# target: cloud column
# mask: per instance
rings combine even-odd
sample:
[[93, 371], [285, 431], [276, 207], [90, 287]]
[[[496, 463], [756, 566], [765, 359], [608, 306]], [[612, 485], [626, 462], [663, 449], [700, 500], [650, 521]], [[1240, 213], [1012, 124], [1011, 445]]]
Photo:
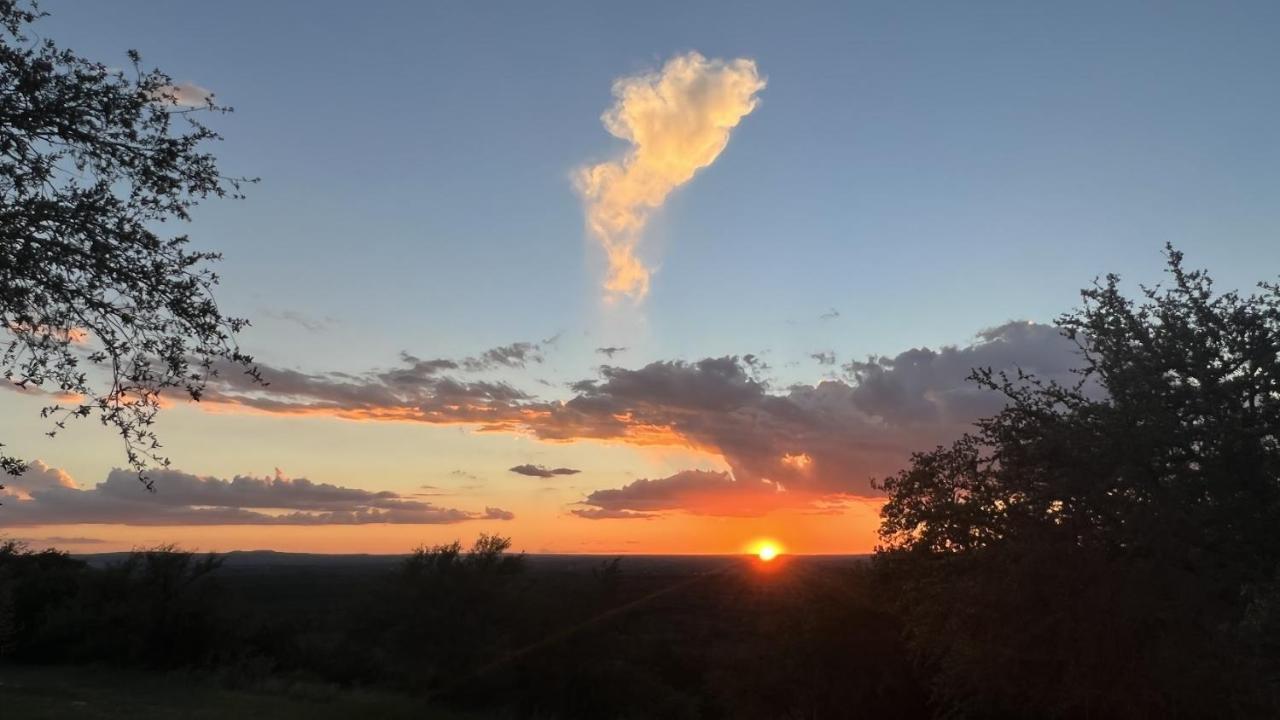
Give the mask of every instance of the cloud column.
[[636, 255], [649, 216], [662, 205], [673, 190], [689, 181], [699, 169], [711, 165], [727, 145], [732, 129], [759, 104], [756, 95], [766, 84], [751, 59], [709, 60], [695, 51], [670, 59], [660, 71], [622, 78], [613, 84], [614, 104], [601, 118], [608, 132], [632, 144], [623, 158], [579, 169], [575, 183], [584, 200], [588, 233], [600, 243], [609, 265], [603, 287], [609, 300], [625, 296], [639, 302], [648, 294], [651, 271]]

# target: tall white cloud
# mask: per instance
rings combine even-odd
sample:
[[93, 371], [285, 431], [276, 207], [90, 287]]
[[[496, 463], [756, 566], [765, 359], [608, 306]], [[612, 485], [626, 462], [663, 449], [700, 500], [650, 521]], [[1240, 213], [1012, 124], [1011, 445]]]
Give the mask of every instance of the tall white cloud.
[[613, 84], [614, 104], [601, 118], [607, 130], [633, 147], [620, 159], [579, 169], [575, 182], [584, 199], [588, 231], [603, 247], [609, 266], [604, 288], [609, 298], [624, 296], [640, 301], [648, 293], [651, 271], [636, 254], [648, 219], [674, 189], [688, 182], [698, 170], [711, 165], [725, 148], [734, 127], [758, 105], [757, 93], [767, 85], [752, 59], [723, 60], [706, 58], [695, 51], [671, 58], [660, 71], [622, 78]]

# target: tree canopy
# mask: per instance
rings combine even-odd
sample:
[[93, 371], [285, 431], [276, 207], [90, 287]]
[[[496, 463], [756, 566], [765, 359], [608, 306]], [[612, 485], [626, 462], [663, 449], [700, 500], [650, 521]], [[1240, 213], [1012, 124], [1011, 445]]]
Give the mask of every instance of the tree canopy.
[[[0, 323], [10, 340], [0, 345], [0, 371], [13, 387], [41, 392], [50, 399], [43, 413], [54, 435], [69, 419], [94, 415], [121, 434], [128, 462], [140, 471], [151, 463], [168, 464], [151, 427], [162, 389], [175, 388], [198, 400], [218, 359], [237, 364], [256, 377], [251, 358], [240, 351], [233, 337], [247, 322], [222, 313], [212, 294], [219, 277], [209, 267], [219, 254], [188, 249], [188, 236], [164, 233], [164, 222], [189, 220], [192, 206], [209, 196], [238, 198], [244, 179], [224, 175], [206, 146], [220, 137], [198, 119], [201, 113], [228, 112], [202, 90], [178, 85], [164, 72], [142, 69], [139, 53], [128, 51], [130, 66], [122, 71], [82, 57], [32, 33], [31, 26], [42, 16], [35, 6], [0, 0]], [[21, 459], [0, 451], [0, 467], [15, 475], [25, 468]]]
[[[943, 668], [958, 704], [985, 697], [984, 713], [1026, 702], [1064, 715], [1131, 716], [1195, 708], [1190, 692], [1219, 703], [1248, 684], [1246, 655], [1262, 626], [1274, 622], [1274, 588], [1280, 556], [1280, 287], [1263, 282], [1256, 293], [1216, 292], [1209, 274], [1185, 269], [1181, 253], [1168, 248], [1168, 284], [1143, 288], [1137, 301], [1124, 295], [1119, 277], [1109, 276], [1083, 292], [1083, 307], [1059, 319], [1061, 329], [1079, 345], [1079, 381], [1071, 386], [977, 369], [973, 380], [1008, 397], [1007, 407], [952, 445], [916, 455], [908, 468], [880, 483], [890, 497], [882, 512], [881, 562], [905, 579], [903, 603], [924, 653]], [[995, 678], [1014, 660], [1020, 669]]]

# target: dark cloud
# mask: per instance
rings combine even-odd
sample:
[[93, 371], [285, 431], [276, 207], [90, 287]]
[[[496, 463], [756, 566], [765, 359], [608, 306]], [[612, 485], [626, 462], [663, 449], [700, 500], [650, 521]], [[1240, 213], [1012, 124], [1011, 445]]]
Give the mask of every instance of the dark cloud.
[[772, 369], [771, 366], [756, 354], [747, 354], [742, 356], [741, 360], [748, 368], [753, 375], [755, 377], [767, 372]]
[[788, 493], [778, 485], [767, 481], [739, 481], [726, 472], [686, 470], [664, 478], [636, 480], [620, 488], [600, 490], [591, 493], [580, 503], [599, 513], [642, 513], [651, 514], [665, 511], [680, 510], [693, 513], [723, 516], [758, 516], [787, 505], [809, 505], [814, 499], [797, 493]]
[[444, 375], [442, 371], [458, 369], [458, 363], [445, 359], [424, 360], [404, 353], [399, 367], [357, 375], [330, 373], [306, 373], [291, 369], [260, 366], [269, 384], [265, 387], [255, 384], [249, 376], [230, 366], [218, 367], [219, 375], [206, 391], [204, 400], [238, 405], [271, 413], [317, 415], [369, 420], [412, 420], [445, 424], [495, 425], [492, 429], [502, 429], [510, 423], [512, 409], [533, 401], [527, 394], [504, 382], [468, 382]]
[[277, 311], [278, 310], [265, 309], [260, 312], [264, 316], [293, 323], [312, 333], [319, 333], [326, 330], [335, 323], [334, 318], [330, 317], [317, 318], [299, 311], [286, 309]]
[[5, 504], [0, 507], [0, 525], [13, 527], [64, 524], [191, 525], [251, 524], [258, 525], [314, 525], [379, 523], [446, 524], [481, 518], [480, 514], [432, 505], [389, 491], [369, 491], [277, 475], [265, 478], [238, 476], [229, 480], [198, 476], [174, 470], [159, 470], [148, 474], [157, 491], [147, 493], [133, 472], [117, 469], [90, 490], [61, 484], [19, 492], [0, 492]]
[[[475, 372], [493, 369], [499, 367], [522, 368], [529, 362], [540, 363], [544, 360], [541, 350], [541, 345], [528, 342], [518, 342], [513, 344], [493, 348], [476, 357], [468, 358], [462, 361], [462, 367], [467, 370]], [[558, 340], [558, 336], [551, 339]]]
[[565, 467], [549, 468], [540, 465], [526, 464], [521, 464], [508, 469], [509, 471], [515, 473], [533, 477], [548, 478], [560, 475], [571, 475], [578, 474], [580, 470]]
[[583, 518], [593, 520], [616, 519], [644, 519], [656, 517], [656, 515], [649, 513], [642, 513], [623, 510], [611, 510], [599, 508], [580, 508], [570, 510], [571, 514]]
[[628, 349], [627, 347], [613, 346], [609, 346], [607, 347], [600, 347], [595, 349], [596, 353], [604, 355], [611, 359], [618, 353], [624, 352]]
[[47, 546], [70, 545], [91, 545], [104, 544], [110, 541], [98, 538], [78, 536], [49, 536], [47, 537], [29, 538], [19, 537], [11, 538], [13, 541], [29, 545]]
[[1047, 379], [1070, 380], [1079, 361], [1074, 344], [1049, 326], [1015, 322], [981, 332], [971, 346], [910, 350], [897, 356], [847, 365], [849, 377], [774, 391], [752, 376], [742, 362], [732, 358], [709, 359], [695, 363], [659, 362], [634, 370], [604, 367], [601, 379], [575, 384], [578, 395], [530, 428], [540, 437], [556, 440], [589, 437], [643, 444], [684, 445], [714, 453], [723, 458], [737, 481], [778, 483], [789, 493], [825, 495], [874, 495], [869, 479], [897, 471], [914, 451], [948, 441], [968, 429], [976, 418], [998, 411], [1003, 398], [966, 380], [974, 367], [1020, 368]]
[[810, 354], [810, 357], [815, 360], [821, 365], [828, 366], [836, 364], [836, 357], [834, 351], [821, 351]]
[[459, 369], [458, 363], [452, 360], [439, 358], [426, 360], [417, 357], [408, 353], [401, 353], [401, 360], [404, 366], [379, 373], [376, 377], [391, 386], [428, 386], [439, 381], [438, 375], [443, 371]]
[[713, 411], [727, 410], [765, 393], [765, 385], [746, 374], [738, 357], [706, 358], [693, 364], [677, 361], [665, 361], [652, 363], [637, 371], [607, 366], [600, 369], [602, 380], [589, 380], [576, 383], [571, 387], [580, 395], [567, 403], [575, 409], [590, 411], [611, 410], [622, 411], [631, 406], [655, 406]]
[[905, 424], [966, 422], [999, 411], [1003, 399], [966, 380], [974, 368], [1020, 369], [1045, 379], [1069, 380], [1072, 376], [1071, 370], [1080, 364], [1075, 345], [1052, 326], [1023, 322], [1011, 322], [978, 333], [978, 342], [966, 347], [945, 347], [937, 351], [926, 348], [911, 349], [892, 357], [873, 357], [864, 362], [849, 362], [844, 367], [854, 385], [853, 396], [859, 406], [889, 421]]
[[501, 520], [505, 521], [515, 519], [515, 513], [496, 507], [486, 507], [483, 515], [483, 519], [494, 520]]
[[828, 311], [820, 315], [819, 314], [819, 319], [825, 321], [832, 320], [836, 319], [840, 317], [840, 312], [834, 308], [830, 308]]
[[425, 374], [405, 358], [409, 382], [393, 383], [394, 372], [376, 373], [357, 379], [261, 369], [274, 384], [264, 390], [235, 378], [212, 389], [211, 399], [278, 413], [322, 414], [359, 419], [385, 419], [468, 424], [482, 431], [516, 433], [550, 441], [599, 440], [643, 446], [674, 446], [700, 450], [722, 458], [734, 481], [754, 490], [764, 481], [783, 488], [777, 501], [795, 504], [796, 498], [875, 495], [868, 481], [898, 470], [914, 451], [949, 441], [1001, 406], [1002, 398], [967, 381], [971, 368], [1022, 369], [1047, 379], [1074, 380], [1069, 370], [1079, 364], [1076, 348], [1053, 327], [1013, 321], [980, 333], [970, 345], [936, 349], [920, 348], [846, 364], [842, 378], [775, 389], [762, 379], [755, 356], [710, 358], [695, 362], [661, 361], [633, 369], [604, 365], [596, 378], [571, 384], [572, 398], [562, 402], [540, 400], [502, 383], [462, 383], [439, 373]]

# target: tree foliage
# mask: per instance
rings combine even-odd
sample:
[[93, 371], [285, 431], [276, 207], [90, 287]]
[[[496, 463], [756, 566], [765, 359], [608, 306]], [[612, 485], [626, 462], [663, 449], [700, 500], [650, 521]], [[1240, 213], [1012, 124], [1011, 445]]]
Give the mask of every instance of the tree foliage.
[[235, 631], [225, 610], [226, 600], [213, 577], [222, 559], [212, 555], [200, 557], [171, 545], [133, 551], [120, 561], [96, 568], [57, 550], [32, 551], [18, 541], [0, 541], [0, 662], [11, 660], [31, 662], [107, 662], [119, 665], [137, 664], [169, 668], [210, 663], [228, 658], [227, 648], [235, 644]]
[[[243, 179], [225, 176], [205, 146], [220, 137], [200, 121], [199, 113], [228, 112], [208, 95], [196, 98], [159, 70], [143, 70], [138, 52], [129, 51], [130, 68], [118, 71], [37, 37], [30, 28], [41, 16], [36, 7], [0, 0], [0, 323], [10, 340], [0, 346], [0, 372], [17, 388], [38, 390], [51, 399], [44, 411], [54, 435], [71, 418], [95, 415], [120, 434], [129, 463], [140, 471], [150, 463], [167, 464], [151, 426], [162, 390], [175, 387], [198, 400], [217, 359], [239, 364], [256, 377], [251, 361], [235, 344], [234, 335], [247, 321], [223, 315], [211, 293], [219, 278], [209, 267], [219, 254], [189, 250], [187, 236], [162, 233], [164, 222], [189, 220], [192, 206], [209, 196], [238, 198]], [[0, 467], [15, 475], [25, 469], [22, 460], [0, 452]]]
[[370, 612], [363, 635], [373, 639], [380, 652], [390, 652], [402, 658], [395, 671], [401, 682], [411, 685], [442, 687], [497, 655], [513, 619], [520, 614], [520, 595], [514, 586], [526, 570], [524, 554], [509, 554], [511, 539], [482, 532], [467, 551], [458, 541], [416, 549], [401, 565], [374, 610]]
[[1266, 626], [1280, 555], [1280, 290], [1264, 282], [1254, 294], [1217, 293], [1207, 273], [1184, 269], [1182, 254], [1168, 248], [1168, 285], [1142, 288], [1138, 301], [1127, 297], [1115, 275], [1082, 292], [1083, 306], [1058, 321], [1080, 349], [1079, 382], [1071, 386], [978, 369], [973, 379], [1008, 398], [1007, 408], [952, 445], [916, 455], [908, 468], [881, 483], [889, 498], [883, 512], [881, 562], [906, 583], [902, 602], [924, 655], [936, 664], [956, 707], [978, 707], [974, 714], [1037, 706], [1062, 716], [1195, 715], [1210, 708], [1224, 717], [1267, 694], [1254, 682], [1267, 658], [1251, 657], [1241, 631]]

